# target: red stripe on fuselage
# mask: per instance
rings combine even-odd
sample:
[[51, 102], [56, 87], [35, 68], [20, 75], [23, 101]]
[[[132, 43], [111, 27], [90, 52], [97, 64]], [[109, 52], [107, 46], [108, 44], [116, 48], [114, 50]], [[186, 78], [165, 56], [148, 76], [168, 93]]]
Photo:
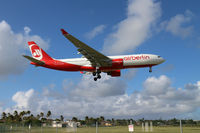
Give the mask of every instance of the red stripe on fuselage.
[[[91, 71], [96, 71], [96, 68], [94, 67], [86, 66], [82, 66], [68, 63], [57, 60], [47, 60], [49, 61], [45, 61], [45, 65], [41, 66], [44, 67], [57, 70], [66, 71], [88, 71], [93, 72]], [[110, 71], [122, 69], [131, 68], [135, 68], [148, 67], [158, 65], [156, 64], [151, 64], [149, 65], [139, 65], [123, 66], [122, 68], [120, 67], [100, 67], [99, 69], [102, 71]], [[30, 63], [34, 65], [36, 64]]]
[[42, 66], [48, 68], [52, 69], [64, 71], [87, 71], [95, 69], [94, 70], [96, 69], [92, 67], [90, 67], [82, 66], [68, 63], [56, 60], [48, 60], [50, 61], [45, 61], [45, 65]]

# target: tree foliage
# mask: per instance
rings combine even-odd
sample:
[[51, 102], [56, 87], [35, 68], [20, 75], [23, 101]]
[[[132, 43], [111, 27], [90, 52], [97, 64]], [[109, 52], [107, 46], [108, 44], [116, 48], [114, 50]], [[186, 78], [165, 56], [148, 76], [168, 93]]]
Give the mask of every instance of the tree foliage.
[[[79, 122], [83, 125], [90, 126], [95, 126], [96, 122], [100, 125], [98, 126], [105, 126], [106, 124], [106, 123], [113, 126], [126, 126], [132, 123], [136, 125], [140, 125], [145, 122], [148, 121], [148, 122], [152, 121], [154, 126], [179, 126], [179, 122], [181, 121], [175, 118], [167, 120], [162, 120], [161, 118], [157, 120], [146, 120], [143, 118], [138, 120], [128, 119], [117, 119], [111, 118], [113, 119], [105, 119], [104, 115], [96, 118], [87, 116], [85, 116], [85, 118], [81, 120], [76, 117], [72, 117], [72, 119], [71, 120], [75, 122]], [[32, 111], [23, 111], [19, 112], [16, 110], [12, 113], [10, 113], [2, 112], [0, 121], [1, 123], [14, 124], [18, 124], [20, 123], [24, 125], [30, 125], [28, 124], [40, 126], [42, 123], [52, 124], [50, 123], [54, 120], [53, 119], [49, 119], [49, 118], [52, 114], [50, 110], [46, 113], [46, 115], [42, 112], [38, 114], [34, 115], [30, 112]], [[195, 121], [191, 119], [186, 119], [182, 121], [183, 126], [195, 126], [199, 125], [200, 127], [200, 121]], [[60, 118], [55, 118], [56, 121], [64, 122], [64, 116], [60, 114]]]

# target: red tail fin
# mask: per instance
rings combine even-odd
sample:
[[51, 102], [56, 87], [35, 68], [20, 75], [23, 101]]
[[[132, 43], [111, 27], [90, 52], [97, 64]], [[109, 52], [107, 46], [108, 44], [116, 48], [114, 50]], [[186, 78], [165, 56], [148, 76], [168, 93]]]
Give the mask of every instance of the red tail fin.
[[33, 58], [34, 58], [41, 61], [52, 60], [52, 58], [42, 49], [33, 41], [29, 41], [31, 42], [28, 42], [29, 47]]

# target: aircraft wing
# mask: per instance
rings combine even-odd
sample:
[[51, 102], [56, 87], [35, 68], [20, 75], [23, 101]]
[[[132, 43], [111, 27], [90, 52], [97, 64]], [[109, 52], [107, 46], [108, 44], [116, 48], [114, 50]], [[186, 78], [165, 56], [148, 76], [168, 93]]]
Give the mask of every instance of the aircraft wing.
[[87, 45], [76, 38], [70, 34], [68, 33], [63, 29], [61, 29], [63, 35], [78, 48], [77, 51], [78, 51], [83, 55], [91, 62], [92, 66], [97, 67], [107, 67], [112, 65], [112, 60], [108, 57], [99, 52], [92, 48]]

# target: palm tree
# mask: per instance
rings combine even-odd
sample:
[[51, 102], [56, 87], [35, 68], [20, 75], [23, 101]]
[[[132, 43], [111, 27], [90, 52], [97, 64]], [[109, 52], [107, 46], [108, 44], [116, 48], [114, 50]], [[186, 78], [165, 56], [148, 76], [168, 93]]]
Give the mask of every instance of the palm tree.
[[64, 119], [63, 115], [61, 115], [60, 118], [61, 121], [65, 120]]
[[14, 116], [18, 116], [18, 113], [15, 109], [14, 114]]
[[90, 125], [95, 123], [95, 121], [93, 117], [90, 117], [89, 119], [89, 123]]
[[38, 113], [36, 118], [37, 118], [38, 121], [40, 119], [40, 115]]
[[14, 118], [14, 116], [9, 113], [8, 112], [8, 117], [7, 117], [9, 122], [13, 122]]
[[20, 117], [22, 121], [23, 119], [23, 118], [26, 113], [27, 112], [23, 111], [19, 113], [19, 117]]
[[86, 125], [90, 124], [89, 123], [89, 117], [87, 116], [86, 115], [85, 120]]
[[115, 119], [113, 117], [111, 121], [112, 121], [112, 124], [115, 124]]
[[103, 122], [105, 120], [104, 116], [100, 116], [100, 122]]
[[19, 122], [21, 119], [17, 111], [15, 110], [13, 114], [14, 116], [14, 120], [17, 122]]
[[47, 113], [46, 118], [47, 116], [47, 120], [51, 115], [51, 112], [50, 109]]
[[11, 114], [9, 112], [7, 116], [9, 117]]
[[73, 117], [72, 120], [72, 121], [77, 122], [78, 121], [77, 117]]
[[44, 117], [44, 113], [42, 111], [40, 114], [41, 119]]
[[31, 113], [32, 112], [28, 110], [26, 113], [26, 114], [30, 115]]
[[8, 115], [4, 112], [2, 112], [2, 119], [5, 120], [6, 120], [7, 116]]

